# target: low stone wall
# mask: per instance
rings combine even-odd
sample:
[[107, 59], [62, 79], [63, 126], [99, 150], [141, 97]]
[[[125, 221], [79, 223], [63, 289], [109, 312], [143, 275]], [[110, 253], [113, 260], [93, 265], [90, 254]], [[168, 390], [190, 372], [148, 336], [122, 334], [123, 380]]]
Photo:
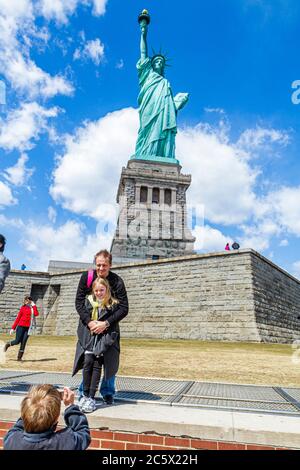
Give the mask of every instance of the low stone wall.
[[[225, 252], [138, 263], [113, 267], [114, 271], [124, 279], [128, 293], [130, 308], [129, 315], [121, 322], [122, 337], [199, 339], [218, 341], [291, 342], [300, 337], [300, 282], [253, 250], [241, 250], [234, 252]], [[38, 330], [44, 334], [63, 335], [75, 335], [78, 319], [74, 304], [78, 282], [82, 271], [52, 274], [12, 271], [6, 282], [6, 286], [0, 298], [0, 331], [8, 331], [22, 303], [23, 296], [30, 293], [37, 301], [37, 305], [41, 313]]]
[[[281, 447], [231, 442], [193, 438], [187, 436], [183, 437], [179, 437], [168, 435], [161, 435], [153, 432], [149, 433], [138, 433], [119, 431], [103, 430], [99, 429], [91, 429], [91, 443], [88, 450], [153, 450], [168, 450], [172, 451], [179, 450], [266, 450], [290, 450], [287, 448]], [[0, 449], [3, 449], [3, 440], [8, 431], [16, 423], [7, 421], [0, 421]]]

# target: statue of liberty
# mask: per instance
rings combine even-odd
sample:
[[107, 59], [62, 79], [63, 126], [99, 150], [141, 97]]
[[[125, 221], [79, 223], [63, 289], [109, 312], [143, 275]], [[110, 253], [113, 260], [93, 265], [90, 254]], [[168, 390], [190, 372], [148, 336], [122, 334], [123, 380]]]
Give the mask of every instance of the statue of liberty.
[[140, 49], [141, 55], [137, 65], [139, 79], [140, 91], [138, 98], [139, 107], [140, 125], [134, 158], [157, 160], [162, 161], [162, 158], [171, 159], [175, 160], [175, 138], [177, 131], [176, 119], [178, 110], [182, 108], [188, 101], [188, 93], [178, 93], [174, 98], [173, 96], [169, 81], [164, 77], [164, 71], [166, 64], [166, 57], [161, 53], [154, 54], [152, 58], [148, 56], [147, 37], [148, 26], [150, 22], [150, 17], [146, 9], [142, 13], [139, 17], [139, 22], [141, 30], [141, 38]]

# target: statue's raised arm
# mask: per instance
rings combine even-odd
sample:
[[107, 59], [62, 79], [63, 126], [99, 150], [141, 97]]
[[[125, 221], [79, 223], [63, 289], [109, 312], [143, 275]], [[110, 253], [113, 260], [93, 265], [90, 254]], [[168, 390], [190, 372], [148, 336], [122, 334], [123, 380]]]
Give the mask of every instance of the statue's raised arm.
[[141, 60], [145, 60], [148, 56], [147, 38], [148, 26], [150, 22], [150, 17], [147, 11], [148, 10], [143, 10], [143, 11], [139, 16], [139, 22], [141, 30], [140, 52], [140, 54]]
[[188, 93], [178, 93], [174, 98], [173, 96], [170, 84], [164, 75], [167, 60], [163, 52], [155, 53], [152, 57], [148, 57], [147, 38], [148, 26], [150, 22], [150, 16], [147, 10], [143, 10], [138, 19], [141, 31], [140, 56], [137, 65], [139, 79], [140, 91], [138, 98], [140, 122], [140, 126], [135, 151], [135, 158], [147, 159], [161, 161], [161, 158], [168, 163], [176, 163], [175, 154], [175, 138], [177, 131], [177, 112], [184, 107], [188, 100]]

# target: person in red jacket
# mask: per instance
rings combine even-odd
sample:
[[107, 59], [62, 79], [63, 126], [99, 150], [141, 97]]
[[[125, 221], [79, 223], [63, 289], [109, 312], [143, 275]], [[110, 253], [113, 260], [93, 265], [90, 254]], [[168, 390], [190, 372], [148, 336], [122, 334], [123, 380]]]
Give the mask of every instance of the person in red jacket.
[[5, 353], [9, 347], [17, 345], [21, 343], [20, 348], [18, 354], [17, 360], [21, 361], [24, 353], [28, 337], [32, 331], [35, 325], [35, 319], [39, 314], [38, 310], [36, 306], [31, 297], [26, 296], [24, 300], [24, 305], [21, 307], [17, 317], [10, 331], [10, 335], [12, 335], [16, 328], [16, 338], [12, 341], [5, 344], [4, 349]]

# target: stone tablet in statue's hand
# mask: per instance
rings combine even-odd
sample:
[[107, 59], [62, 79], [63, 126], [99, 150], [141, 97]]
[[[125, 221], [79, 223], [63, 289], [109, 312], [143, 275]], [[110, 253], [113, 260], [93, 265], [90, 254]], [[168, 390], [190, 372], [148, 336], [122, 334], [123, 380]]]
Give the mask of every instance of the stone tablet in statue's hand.
[[186, 103], [187, 103], [189, 98], [189, 94], [187, 93], [179, 93], [174, 97], [174, 101], [175, 105], [177, 111], [184, 107]]

